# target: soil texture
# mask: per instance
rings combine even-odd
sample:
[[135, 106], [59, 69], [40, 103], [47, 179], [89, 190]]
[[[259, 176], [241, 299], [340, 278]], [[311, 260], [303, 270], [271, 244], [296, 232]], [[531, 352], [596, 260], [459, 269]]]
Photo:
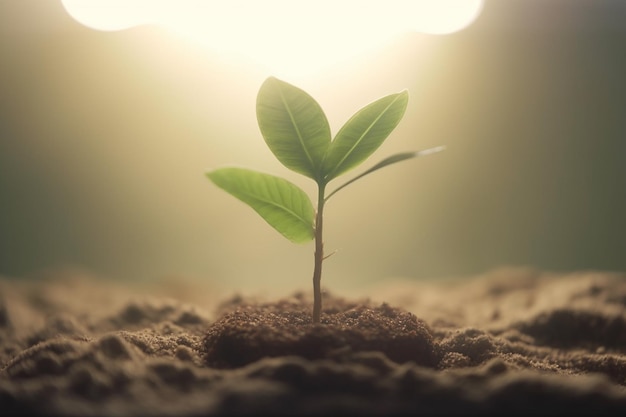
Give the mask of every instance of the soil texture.
[[503, 268], [478, 276], [446, 281], [393, 281], [348, 294], [325, 293], [321, 324], [311, 323], [311, 298], [306, 291], [273, 297], [221, 294], [199, 284], [174, 280], [141, 285], [116, 283], [73, 272], [60, 272], [36, 281], [0, 280], [0, 409], [4, 415], [75, 416], [181, 416], [256, 415], [388, 415], [561, 414], [626, 415], [626, 274], [588, 271], [564, 274], [539, 271], [527, 268]]

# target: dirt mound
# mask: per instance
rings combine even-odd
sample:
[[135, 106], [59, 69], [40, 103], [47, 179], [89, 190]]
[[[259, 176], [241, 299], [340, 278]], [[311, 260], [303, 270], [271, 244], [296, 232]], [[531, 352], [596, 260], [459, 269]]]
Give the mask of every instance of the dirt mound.
[[402, 309], [392, 307], [387, 304], [373, 305], [370, 301], [352, 302], [327, 295], [320, 324], [313, 324], [311, 317], [312, 307], [301, 293], [291, 298], [269, 303], [252, 303], [235, 305], [232, 311], [226, 313], [210, 326], [203, 341], [203, 351], [206, 363], [211, 367], [232, 368], [243, 366], [263, 358], [294, 355], [309, 359], [319, 359], [332, 357], [350, 352], [379, 351], [395, 362], [401, 363], [412, 361], [420, 365], [435, 367], [438, 361], [432, 336], [427, 325], [413, 314]]

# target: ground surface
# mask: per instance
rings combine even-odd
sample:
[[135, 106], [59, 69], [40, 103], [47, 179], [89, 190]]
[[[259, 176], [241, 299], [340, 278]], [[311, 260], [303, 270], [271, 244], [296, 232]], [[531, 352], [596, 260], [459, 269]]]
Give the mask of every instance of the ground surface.
[[307, 293], [260, 299], [217, 294], [189, 285], [163, 283], [133, 288], [67, 272], [38, 282], [21, 283], [0, 279], [0, 410], [5, 414], [76, 416], [192, 416], [230, 414], [433, 414], [517, 413], [540, 412], [626, 415], [626, 275], [592, 272], [557, 275], [526, 269], [504, 269], [454, 282], [396, 282], [369, 289], [370, 298], [326, 293], [322, 326], [309, 323], [310, 299]]

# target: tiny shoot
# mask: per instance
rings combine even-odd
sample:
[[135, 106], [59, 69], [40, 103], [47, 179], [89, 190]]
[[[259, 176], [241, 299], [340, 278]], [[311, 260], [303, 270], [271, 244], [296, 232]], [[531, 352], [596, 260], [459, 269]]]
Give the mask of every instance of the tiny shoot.
[[323, 240], [323, 216], [326, 202], [340, 190], [357, 180], [384, 167], [406, 160], [435, 153], [445, 149], [441, 146], [420, 151], [395, 154], [383, 160], [362, 173], [327, 193], [327, 186], [333, 180], [362, 163], [376, 151], [403, 118], [408, 102], [407, 90], [380, 98], [359, 110], [346, 122], [333, 139], [326, 116], [317, 101], [304, 91], [275, 77], [269, 77], [262, 85], [257, 95], [256, 112], [260, 131], [267, 145], [275, 156], [285, 167], [310, 178], [316, 182], [318, 189], [315, 209], [308, 196], [302, 189], [285, 179], [245, 168], [229, 167], [218, 168], [205, 174], [216, 185], [251, 207], [268, 223], [285, 237], [294, 243], [315, 242], [313, 279], [314, 301], [312, 317], [313, 323], [320, 323], [322, 307], [321, 285], [322, 265], [325, 258]]

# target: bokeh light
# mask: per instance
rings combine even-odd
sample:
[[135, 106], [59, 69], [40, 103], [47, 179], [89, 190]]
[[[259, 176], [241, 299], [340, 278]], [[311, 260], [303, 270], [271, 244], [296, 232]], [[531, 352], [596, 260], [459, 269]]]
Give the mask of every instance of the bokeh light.
[[62, 0], [63, 4], [68, 13], [80, 23], [94, 29], [107, 31], [127, 29], [136, 26], [151, 24], [164, 28], [193, 42], [224, 53], [233, 54], [253, 61], [285, 76], [314, 71], [378, 45], [402, 33], [417, 32], [432, 34], [449, 34], [465, 28], [475, 20], [482, 8], [482, 0], [403, 0], [377, 1], [340, 0], [293, 1], [283, 0], [247, 1], [99, 0]]

